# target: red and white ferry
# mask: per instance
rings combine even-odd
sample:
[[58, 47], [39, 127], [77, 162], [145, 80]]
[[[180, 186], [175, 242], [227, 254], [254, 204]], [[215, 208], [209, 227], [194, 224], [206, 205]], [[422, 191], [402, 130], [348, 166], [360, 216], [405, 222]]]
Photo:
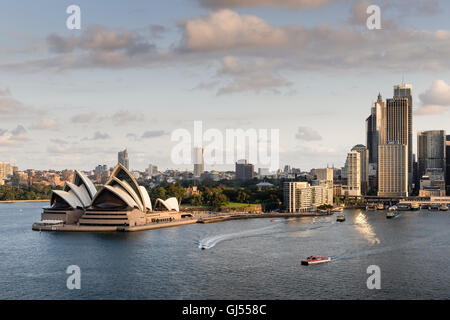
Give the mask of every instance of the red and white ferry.
[[326, 263], [331, 261], [331, 257], [314, 256], [310, 256], [305, 259], [301, 260], [301, 264], [304, 265], [313, 265], [322, 263]]

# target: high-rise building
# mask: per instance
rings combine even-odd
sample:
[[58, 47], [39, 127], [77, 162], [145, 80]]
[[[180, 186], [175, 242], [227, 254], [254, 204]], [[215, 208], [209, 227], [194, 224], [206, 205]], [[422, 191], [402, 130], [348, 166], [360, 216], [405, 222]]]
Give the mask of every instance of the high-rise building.
[[408, 99], [404, 98], [387, 99], [386, 112], [386, 137], [387, 143], [394, 142], [408, 146], [409, 142], [408, 111], [409, 113]]
[[359, 153], [360, 155], [360, 174], [361, 192], [362, 194], [366, 195], [368, 190], [369, 174], [369, 152], [367, 147], [363, 145], [360, 144], [355, 146], [351, 149], [351, 151], [355, 151]]
[[240, 161], [236, 162], [235, 167], [236, 179], [240, 179], [245, 180], [252, 179], [254, 176], [254, 165], [252, 164], [247, 163], [247, 160], [238, 160]]
[[418, 164], [418, 174], [420, 179], [424, 175], [427, 169], [437, 168], [442, 169], [445, 178], [446, 166], [446, 132], [443, 130], [435, 130], [431, 131], [419, 131], [417, 138]]
[[204, 151], [202, 147], [195, 147], [193, 151], [194, 153], [194, 176], [198, 177], [202, 176], [201, 175], [204, 171]]
[[447, 135], [446, 138], [446, 178], [447, 194], [450, 194], [450, 135]]
[[13, 170], [11, 164], [6, 162], [0, 162], [0, 179], [5, 179], [9, 176], [13, 175]]
[[129, 170], [129, 161], [127, 149], [124, 150], [119, 152], [118, 153], [118, 163], [122, 164], [123, 166]]
[[374, 105], [371, 109], [371, 114], [366, 120], [366, 140], [367, 146], [369, 153], [369, 163], [372, 164], [376, 167], [378, 160], [378, 144], [386, 144], [386, 105], [382, 98], [380, 93], [377, 100]]
[[[406, 98], [408, 101], [408, 113], [407, 117], [408, 127], [408, 133], [407, 131], [408, 141], [407, 145], [408, 151], [408, 180], [410, 185], [413, 180], [412, 174], [413, 170], [413, 155], [412, 157], [413, 149], [413, 108], [412, 89], [412, 85], [402, 83], [402, 84], [394, 86], [394, 98]], [[402, 144], [403, 142], [398, 141]]]
[[361, 157], [359, 152], [355, 151], [348, 152], [345, 168], [347, 180], [347, 184], [343, 188], [343, 192], [345, 196], [357, 197], [361, 196]]
[[388, 144], [379, 146], [378, 154], [379, 158], [378, 167], [378, 196], [383, 197], [408, 197], [408, 152], [406, 144], [400, 144], [396, 142], [392, 142]]

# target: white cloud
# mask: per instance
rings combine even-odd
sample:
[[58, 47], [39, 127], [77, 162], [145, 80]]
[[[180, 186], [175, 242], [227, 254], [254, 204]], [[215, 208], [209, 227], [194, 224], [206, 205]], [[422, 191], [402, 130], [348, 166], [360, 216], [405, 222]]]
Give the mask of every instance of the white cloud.
[[24, 142], [28, 141], [29, 139], [26, 134], [26, 130], [22, 125], [18, 125], [17, 127], [11, 130], [0, 129], [0, 146], [11, 147], [20, 147], [22, 146]]
[[420, 106], [416, 112], [416, 114], [421, 115], [427, 115], [442, 114], [446, 112], [450, 107], [450, 85], [443, 80], [436, 80], [429, 89], [420, 95]]
[[272, 25], [257, 16], [247, 15], [241, 15], [229, 9], [224, 9], [213, 13], [206, 17], [192, 19], [185, 21], [184, 25], [183, 40], [182, 48], [186, 50], [204, 51], [215, 50], [220, 50], [234, 48], [248, 48], [287, 45], [289, 38], [285, 30]]

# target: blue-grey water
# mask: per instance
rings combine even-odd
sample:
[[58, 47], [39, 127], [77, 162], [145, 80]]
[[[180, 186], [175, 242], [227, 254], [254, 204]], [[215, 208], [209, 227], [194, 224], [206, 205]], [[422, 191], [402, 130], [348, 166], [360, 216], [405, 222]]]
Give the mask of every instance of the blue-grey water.
[[[308, 217], [297, 219], [257, 219], [193, 225], [132, 233], [56, 233], [31, 231], [31, 224], [39, 219], [42, 203], [20, 203], [16, 204], [0, 204], [0, 299], [450, 299], [450, 212], [405, 212], [393, 220], [386, 219], [384, 213], [355, 210], [346, 211], [347, 222], [337, 223], [334, 217]], [[81, 290], [69, 290], [66, 285], [68, 265], [78, 265], [81, 270]], [[368, 276], [367, 267], [375, 264], [381, 269], [381, 290], [368, 290], [366, 283]], [[313, 266], [301, 266], [300, 259], [310, 255], [333, 256], [332, 263]], [[199, 250], [200, 245], [208, 246], [208, 250]]]

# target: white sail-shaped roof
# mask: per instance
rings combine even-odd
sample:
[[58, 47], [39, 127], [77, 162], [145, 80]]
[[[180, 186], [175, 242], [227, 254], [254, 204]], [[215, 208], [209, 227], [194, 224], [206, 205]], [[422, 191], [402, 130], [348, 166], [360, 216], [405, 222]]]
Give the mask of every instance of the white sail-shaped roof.
[[144, 197], [139, 187], [139, 185], [134, 177], [129, 171], [127, 168], [122, 165], [122, 164], [118, 163], [112, 172], [110, 180], [105, 184], [108, 184], [115, 177], [120, 180], [125, 181], [127, 182], [136, 193], [137, 194], [141, 204], [144, 203]]
[[131, 208], [139, 208], [138, 204], [134, 201], [134, 200], [125, 190], [118, 186], [114, 186], [106, 185], [98, 192], [97, 193], [92, 202], [93, 205], [95, 205], [97, 198], [104, 192], [111, 192], [121, 199], [125, 204]]
[[139, 186], [139, 190], [140, 189], [144, 199], [144, 205], [147, 210], [152, 211], [152, 207], [151, 200], [148, 193], [146, 188], [142, 186]]
[[83, 207], [87, 207], [91, 204], [91, 199], [89, 193], [84, 184], [78, 186], [72, 183], [68, 182], [67, 182], [64, 187], [64, 191], [70, 192], [74, 193], [83, 205]]
[[56, 195], [60, 197], [63, 201], [67, 203], [67, 205], [74, 209], [78, 208], [79, 207], [83, 208], [83, 204], [74, 193], [61, 190], [53, 190], [52, 192], [51, 205], [57, 200], [53, 197]]
[[112, 177], [107, 183], [107, 185], [110, 185], [115, 187], [119, 185], [131, 196], [138, 206], [141, 211], [145, 211], [144, 206], [141, 201], [139, 197], [133, 189], [125, 180], [121, 180], [116, 177]]
[[89, 194], [89, 195], [92, 200], [97, 192], [97, 191], [95, 186], [90, 179], [89, 179], [82, 173], [78, 170], [75, 170], [74, 174], [74, 178], [73, 183], [78, 186], [84, 185]]
[[169, 211], [175, 211], [179, 212], [179, 208], [178, 201], [175, 197], [173, 197], [166, 200], [165, 201], [159, 198], [157, 199], [155, 203], [155, 207], [158, 207], [158, 204], [160, 204]]

